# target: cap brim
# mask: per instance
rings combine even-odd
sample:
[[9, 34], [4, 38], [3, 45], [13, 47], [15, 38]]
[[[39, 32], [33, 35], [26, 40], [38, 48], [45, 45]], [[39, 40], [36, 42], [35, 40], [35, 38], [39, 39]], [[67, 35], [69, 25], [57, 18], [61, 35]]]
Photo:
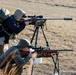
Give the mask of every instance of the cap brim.
[[33, 48], [33, 46], [31, 45], [29, 45], [28, 48]]
[[25, 18], [28, 16], [24, 15], [21, 17]]

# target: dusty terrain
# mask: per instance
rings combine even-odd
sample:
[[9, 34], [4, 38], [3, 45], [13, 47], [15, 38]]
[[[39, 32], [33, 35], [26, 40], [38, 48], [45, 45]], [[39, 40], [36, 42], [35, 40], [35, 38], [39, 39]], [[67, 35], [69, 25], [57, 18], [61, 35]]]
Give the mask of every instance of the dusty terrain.
[[[45, 33], [51, 49], [72, 49], [75, 51], [71, 52], [60, 52], [59, 56], [60, 70], [61, 71], [76, 71], [76, 1], [74, 0], [0, 0], [0, 7], [4, 7], [10, 10], [11, 14], [13, 14], [16, 9], [19, 8], [24, 9], [22, 10], [26, 11], [27, 15], [42, 15], [46, 18], [63, 18], [68, 17], [66, 18], [70, 17], [74, 19], [72, 21], [56, 20], [52, 20], [48, 21], [48, 20], [46, 21], [47, 27], [47, 31], [45, 27], [44, 29]], [[34, 65], [34, 69], [33, 73], [35, 73], [32, 75], [50, 75], [51, 72], [53, 72], [53, 68], [54, 66], [52, 61], [51, 58], [43, 58], [43, 64]], [[31, 40], [32, 34], [33, 36], [34, 28], [33, 26], [28, 26], [20, 33], [15, 41], [11, 40], [10, 41], [9, 47], [16, 44], [19, 40], [21, 38], [25, 38], [29, 40]], [[46, 46], [46, 44], [41, 31], [40, 29], [39, 35], [38, 46]]]

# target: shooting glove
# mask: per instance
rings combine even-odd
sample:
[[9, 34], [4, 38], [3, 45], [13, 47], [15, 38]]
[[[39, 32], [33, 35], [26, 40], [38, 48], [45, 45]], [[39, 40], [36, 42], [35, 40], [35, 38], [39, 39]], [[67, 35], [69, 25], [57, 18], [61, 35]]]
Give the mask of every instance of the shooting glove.
[[32, 17], [31, 22], [30, 24], [35, 25], [36, 21], [36, 17]]

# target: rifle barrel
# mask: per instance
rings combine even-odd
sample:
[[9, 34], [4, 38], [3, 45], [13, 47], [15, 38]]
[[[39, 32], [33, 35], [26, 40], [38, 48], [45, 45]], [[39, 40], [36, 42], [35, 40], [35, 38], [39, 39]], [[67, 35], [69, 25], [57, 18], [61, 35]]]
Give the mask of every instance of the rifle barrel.
[[37, 18], [37, 20], [72, 20], [72, 18]]
[[48, 50], [51, 51], [72, 51], [74, 50], [66, 49], [63, 49], [59, 50]]

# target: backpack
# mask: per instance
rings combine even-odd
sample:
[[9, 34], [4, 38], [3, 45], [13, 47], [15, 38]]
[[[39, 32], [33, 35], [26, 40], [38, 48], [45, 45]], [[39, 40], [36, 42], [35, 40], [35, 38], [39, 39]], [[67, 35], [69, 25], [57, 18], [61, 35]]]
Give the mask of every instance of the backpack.
[[10, 12], [6, 9], [4, 8], [0, 8], [0, 24], [1, 26], [2, 22], [6, 20], [9, 16]]

